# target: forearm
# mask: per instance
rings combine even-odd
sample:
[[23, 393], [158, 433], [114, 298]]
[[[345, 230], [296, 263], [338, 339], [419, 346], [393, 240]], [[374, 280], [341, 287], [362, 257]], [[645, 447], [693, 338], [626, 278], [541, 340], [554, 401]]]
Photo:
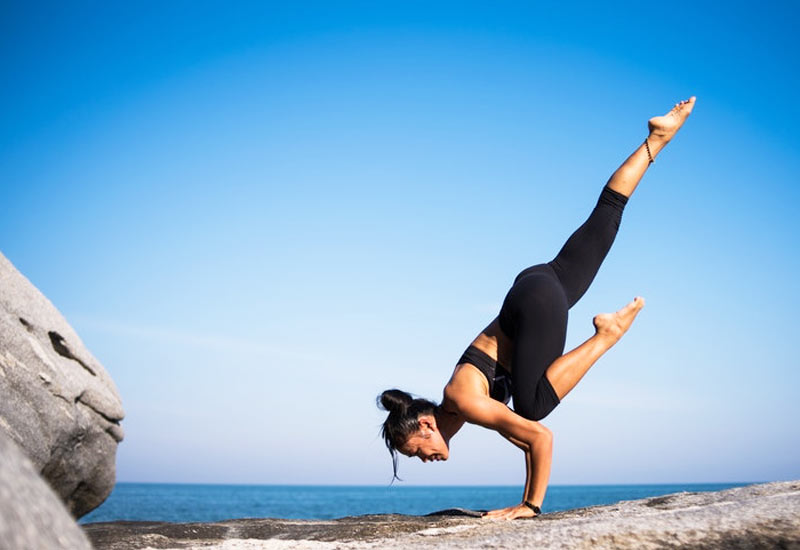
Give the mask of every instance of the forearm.
[[552, 460], [552, 436], [548, 434], [537, 437], [532, 441], [529, 447], [525, 452], [526, 460], [526, 470], [527, 472], [524, 496], [524, 500], [541, 508], [544, 499], [550, 475]]
[[[549, 480], [552, 458], [553, 435], [550, 430], [538, 422], [526, 419], [516, 414], [505, 406], [487, 397], [470, 410], [472, 420], [482, 421], [485, 426], [494, 429], [524, 452], [526, 460], [526, 479], [523, 500], [541, 508]], [[521, 502], [509, 507], [488, 512], [485, 517], [492, 519], [514, 519], [520, 517], [530, 517], [535, 514]]]
[[544, 499], [550, 475], [552, 460], [553, 439], [552, 432], [537, 422], [537, 429], [529, 431], [524, 439], [519, 439], [509, 434], [501, 432], [504, 437], [524, 452], [526, 467], [526, 477], [523, 500], [540, 507]]

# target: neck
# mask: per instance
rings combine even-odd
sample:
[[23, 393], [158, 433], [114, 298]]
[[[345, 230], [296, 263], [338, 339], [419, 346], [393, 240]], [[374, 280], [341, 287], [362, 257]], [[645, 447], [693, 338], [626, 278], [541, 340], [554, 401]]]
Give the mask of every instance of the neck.
[[456, 434], [463, 425], [465, 421], [459, 414], [446, 412], [440, 406], [433, 412], [436, 420], [437, 426], [446, 444], [449, 446], [450, 439]]

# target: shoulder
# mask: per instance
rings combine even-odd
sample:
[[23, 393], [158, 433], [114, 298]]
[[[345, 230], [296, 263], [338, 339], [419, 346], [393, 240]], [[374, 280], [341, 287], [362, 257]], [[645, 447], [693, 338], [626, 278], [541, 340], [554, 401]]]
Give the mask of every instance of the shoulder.
[[488, 382], [485, 376], [478, 368], [471, 364], [467, 363], [462, 363], [457, 365], [449, 381], [444, 389], [444, 400], [451, 402], [457, 406], [463, 403], [468, 402], [477, 397], [484, 396], [488, 398], [489, 394], [489, 387]]
[[442, 407], [451, 412], [458, 414], [472, 402], [483, 397], [489, 398], [489, 389], [488, 382], [484, 374], [476, 367], [469, 363], [460, 363], [454, 370], [452, 376], [443, 390]]

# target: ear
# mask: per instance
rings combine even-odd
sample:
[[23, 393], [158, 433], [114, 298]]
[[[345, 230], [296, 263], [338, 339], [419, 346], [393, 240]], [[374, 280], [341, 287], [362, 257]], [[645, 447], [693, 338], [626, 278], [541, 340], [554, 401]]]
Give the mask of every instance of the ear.
[[423, 415], [418, 418], [418, 421], [421, 431], [427, 430], [433, 432], [437, 431], [437, 427], [435, 417], [432, 415]]

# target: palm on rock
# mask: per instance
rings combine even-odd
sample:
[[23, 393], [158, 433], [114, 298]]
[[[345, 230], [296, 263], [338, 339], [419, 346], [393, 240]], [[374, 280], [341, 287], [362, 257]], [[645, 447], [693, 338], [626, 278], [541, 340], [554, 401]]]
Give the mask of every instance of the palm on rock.
[[490, 519], [498, 519], [509, 520], [525, 518], [532, 518], [537, 515], [533, 510], [523, 504], [519, 504], [519, 505], [491, 511], [486, 513], [483, 517]]

